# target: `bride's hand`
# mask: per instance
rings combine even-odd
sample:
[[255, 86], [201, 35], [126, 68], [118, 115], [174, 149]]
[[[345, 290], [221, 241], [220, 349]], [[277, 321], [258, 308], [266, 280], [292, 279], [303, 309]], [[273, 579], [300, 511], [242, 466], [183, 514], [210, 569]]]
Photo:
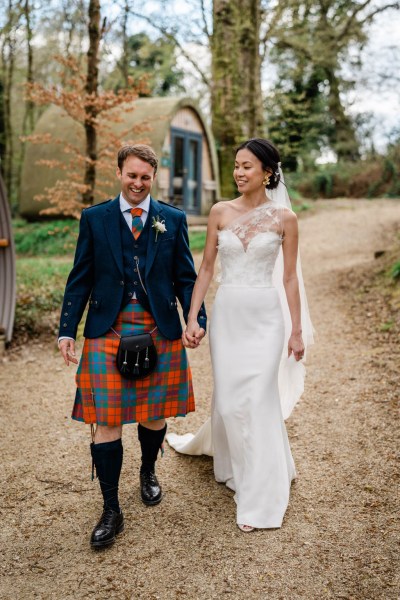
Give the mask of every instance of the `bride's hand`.
[[304, 357], [304, 353], [305, 349], [301, 334], [292, 334], [289, 339], [288, 344], [288, 356], [293, 353], [295, 360], [298, 361]]
[[198, 347], [202, 338], [204, 337], [205, 333], [204, 329], [200, 327], [197, 321], [189, 321], [185, 330], [182, 335], [182, 342], [184, 346], [190, 348], [194, 348]]

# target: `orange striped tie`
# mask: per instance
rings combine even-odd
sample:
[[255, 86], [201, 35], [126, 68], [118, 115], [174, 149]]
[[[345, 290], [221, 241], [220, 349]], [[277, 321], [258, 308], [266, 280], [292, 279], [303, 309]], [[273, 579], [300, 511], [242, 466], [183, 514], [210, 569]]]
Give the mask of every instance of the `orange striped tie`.
[[143, 210], [144, 209], [138, 208], [134, 208], [130, 210], [132, 217], [132, 233], [136, 241], [143, 229], [143, 223], [141, 217]]

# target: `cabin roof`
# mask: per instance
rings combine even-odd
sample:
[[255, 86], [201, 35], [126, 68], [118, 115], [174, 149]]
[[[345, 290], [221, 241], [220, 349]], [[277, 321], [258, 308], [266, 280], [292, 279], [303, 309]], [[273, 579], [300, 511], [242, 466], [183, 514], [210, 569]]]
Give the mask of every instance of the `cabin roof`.
[[[75, 122], [60, 107], [52, 106], [42, 114], [37, 123], [34, 133], [43, 135], [49, 133], [62, 143], [33, 144], [28, 142], [26, 149], [21, 181], [20, 212], [24, 217], [34, 217], [49, 204], [36, 202], [33, 197], [44, 192], [44, 188], [53, 186], [58, 179], [63, 179], [67, 176], [65, 170], [35, 164], [38, 159], [65, 161], [64, 145], [69, 144], [74, 145], [80, 148], [84, 148], [84, 135], [83, 128]], [[212, 133], [195, 102], [187, 97], [157, 97], [153, 98], [139, 98], [133, 103], [134, 109], [124, 111], [122, 107], [118, 107], [118, 122], [112, 123], [111, 129], [117, 136], [129, 128], [136, 127], [137, 131], [123, 137], [151, 145], [159, 157], [162, 153], [163, 145], [175, 114], [182, 108], [188, 108], [194, 111], [201, 122], [210, 152], [214, 179], [218, 179], [217, 157]], [[112, 165], [113, 174], [116, 166]]]

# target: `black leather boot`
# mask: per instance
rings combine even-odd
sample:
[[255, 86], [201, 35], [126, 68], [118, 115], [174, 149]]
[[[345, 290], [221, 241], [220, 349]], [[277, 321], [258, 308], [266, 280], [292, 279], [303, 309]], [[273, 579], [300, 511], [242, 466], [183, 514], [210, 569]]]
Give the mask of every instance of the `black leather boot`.
[[122, 464], [123, 452], [122, 441], [120, 439], [115, 441], [97, 444], [91, 443], [91, 451], [93, 460], [103, 496], [104, 503], [102, 516], [96, 525], [93, 531], [90, 539], [90, 543], [93, 548], [99, 548], [108, 546], [114, 543], [116, 535], [124, 530], [124, 520], [122, 512], [119, 505], [118, 496], [118, 485]]
[[160, 430], [151, 430], [138, 424], [138, 435], [141, 446], [142, 454], [142, 462], [140, 472], [140, 476], [141, 498], [144, 503], [149, 506], [158, 504], [162, 499], [162, 490], [155, 473], [155, 463], [167, 430], [167, 426]]
[[112, 545], [116, 538], [116, 536], [124, 530], [124, 519], [122, 511], [118, 512], [118, 513], [109, 508], [104, 510], [98, 522], [92, 532], [90, 540], [91, 547], [96, 549], [106, 547]]

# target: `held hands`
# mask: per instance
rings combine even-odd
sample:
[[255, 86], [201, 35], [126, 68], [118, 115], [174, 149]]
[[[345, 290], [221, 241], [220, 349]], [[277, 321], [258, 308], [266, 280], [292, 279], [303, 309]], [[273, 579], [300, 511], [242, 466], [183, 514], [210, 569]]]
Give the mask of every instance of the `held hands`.
[[292, 352], [296, 361], [301, 360], [304, 356], [305, 347], [303, 342], [301, 333], [295, 334], [292, 333], [289, 339], [288, 344], [288, 358]]
[[71, 363], [78, 364], [78, 361], [76, 357], [75, 350], [75, 341], [72, 339], [64, 339], [59, 342], [59, 349], [67, 366]]
[[185, 330], [182, 334], [182, 341], [183, 345], [187, 348], [197, 348], [199, 345], [202, 339], [205, 335], [205, 330], [199, 326], [198, 322], [194, 319], [193, 321], [189, 320], [187, 326]]

